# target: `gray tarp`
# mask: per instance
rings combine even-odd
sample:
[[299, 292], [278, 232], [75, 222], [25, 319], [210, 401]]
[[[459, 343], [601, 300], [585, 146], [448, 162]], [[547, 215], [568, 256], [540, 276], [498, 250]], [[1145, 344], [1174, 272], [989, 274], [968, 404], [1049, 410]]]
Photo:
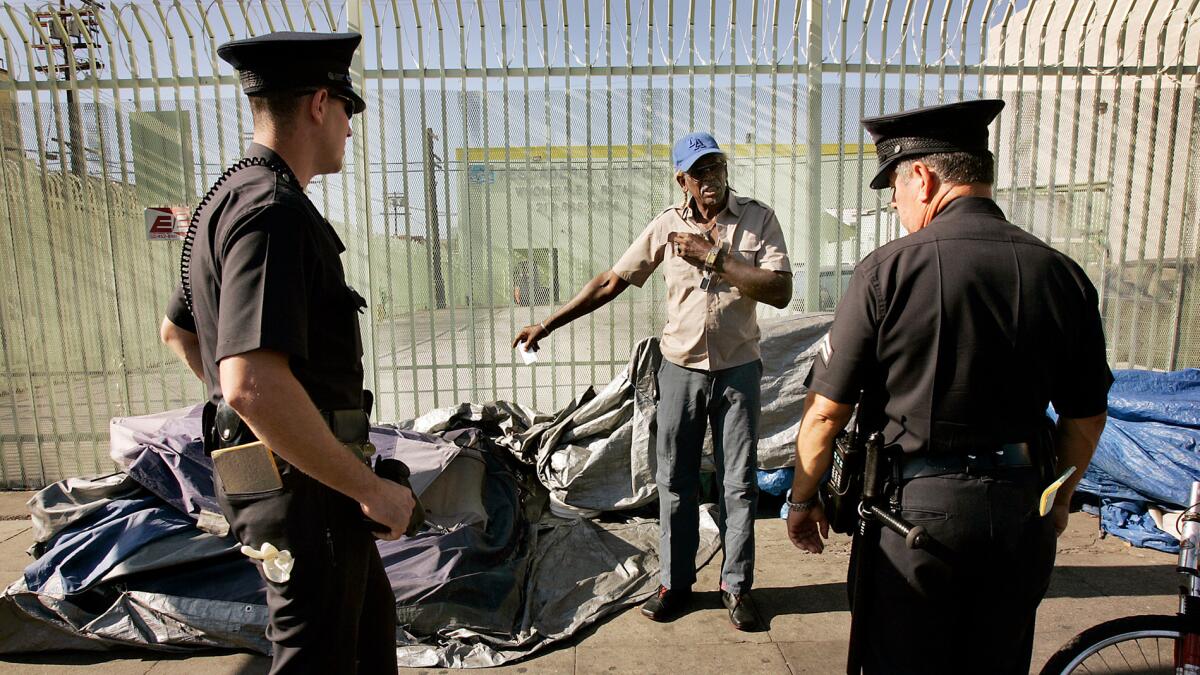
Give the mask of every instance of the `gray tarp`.
[[[590, 388], [555, 414], [545, 414], [505, 401], [442, 408], [398, 425], [373, 427], [372, 439], [383, 456], [397, 455], [414, 467], [413, 483], [439, 527], [413, 538], [379, 544], [397, 599], [400, 664], [425, 667], [473, 667], [497, 665], [525, 657], [653, 593], [658, 581], [657, 520], [634, 517], [598, 519], [561, 518], [544, 511], [547, 488], [557, 514], [631, 510], [654, 501], [656, 374], [661, 359], [656, 338], [639, 342], [625, 370], [598, 392]], [[267, 652], [261, 580], [227, 535], [212, 497], [211, 464], [199, 448], [197, 409], [114, 420], [112, 454], [126, 472], [92, 479], [74, 478], [48, 487], [31, 500], [39, 558], [0, 598], [0, 652], [109, 648], [136, 645], [171, 651], [230, 646]], [[763, 322], [763, 402], [759, 465], [768, 469], [790, 465], [808, 365], [831, 316], [781, 318]], [[702, 507], [700, 567], [720, 548], [711, 507]]]
[[[656, 500], [655, 415], [657, 404], [657, 370], [662, 358], [656, 337], [639, 341], [626, 368], [597, 394], [590, 388], [552, 417], [540, 415], [515, 404], [501, 403], [484, 406], [463, 405], [433, 411], [400, 426], [433, 434], [462, 423], [493, 424], [504, 433], [498, 441], [536, 469], [538, 478], [550, 491], [556, 513], [591, 513], [633, 509]], [[819, 341], [832, 323], [832, 314], [786, 316], [761, 322], [763, 371], [758, 466], [763, 469], [776, 469], [794, 465], [794, 445], [806, 390], [804, 383]], [[706, 455], [711, 457], [711, 437], [706, 440]]]

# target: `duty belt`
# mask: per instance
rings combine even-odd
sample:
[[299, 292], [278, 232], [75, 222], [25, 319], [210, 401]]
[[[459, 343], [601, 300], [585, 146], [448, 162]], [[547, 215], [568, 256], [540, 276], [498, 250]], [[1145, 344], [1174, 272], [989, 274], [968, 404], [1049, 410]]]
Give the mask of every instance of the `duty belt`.
[[954, 474], [985, 474], [994, 469], [1028, 467], [1035, 466], [1032, 447], [1028, 442], [1004, 444], [972, 453], [956, 454], [924, 454], [903, 458], [901, 477], [905, 480], [913, 478]]
[[369, 440], [369, 432], [370, 426], [367, 413], [360, 409], [340, 409], [336, 410], [322, 410], [321, 414], [335, 437], [339, 441], [365, 463], [369, 463], [376, 450], [373, 444]]
[[[337, 410], [323, 410], [319, 411], [324, 420], [337, 440], [361, 461], [369, 465], [376, 449], [369, 439], [369, 421], [366, 413], [358, 409], [341, 409]], [[290, 464], [277, 453], [274, 453], [276, 464], [280, 467]]]

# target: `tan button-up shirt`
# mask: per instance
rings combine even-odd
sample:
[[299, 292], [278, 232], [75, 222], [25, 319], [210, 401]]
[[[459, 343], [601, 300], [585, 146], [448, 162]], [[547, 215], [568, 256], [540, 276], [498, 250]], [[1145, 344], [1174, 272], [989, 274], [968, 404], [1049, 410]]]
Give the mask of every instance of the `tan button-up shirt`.
[[[699, 288], [704, 272], [674, 254], [674, 247], [668, 244], [668, 235], [672, 232], [706, 233], [709, 227], [695, 224], [691, 209], [676, 206], [664, 210], [643, 231], [611, 269], [616, 275], [640, 288], [659, 265], [663, 265], [667, 288], [667, 322], [663, 330], [661, 348], [664, 358], [677, 365], [695, 369], [715, 371], [742, 365], [760, 359], [759, 342], [760, 332], [756, 317], [756, 302], [716, 274], [706, 291]], [[781, 228], [773, 210], [753, 199], [730, 193], [726, 208], [716, 217], [712, 237], [722, 242], [728, 254], [761, 268], [790, 274], [791, 268]]]

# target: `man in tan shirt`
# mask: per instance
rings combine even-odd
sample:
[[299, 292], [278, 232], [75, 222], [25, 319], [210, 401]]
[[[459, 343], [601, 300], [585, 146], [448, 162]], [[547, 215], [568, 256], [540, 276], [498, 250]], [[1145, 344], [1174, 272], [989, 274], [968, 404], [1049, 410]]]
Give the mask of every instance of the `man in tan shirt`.
[[683, 198], [680, 206], [668, 207], [651, 222], [611, 269], [596, 276], [568, 303], [539, 324], [523, 327], [514, 340], [532, 350], [552, 331], [607, 304], [631, 284], [640, 287], [661, 264], [667, 284], [667, 320], [661, 339], [663, 362], [658, 374], [660, 398], [657, 414], [657, 481], [660, 500], [662, 581], [659, 590], [642, 608], [643, 614], [659, 622], [673, 619], [686, 603], [695, 579], [695, 558], [699, 542], [697, 490], [706, 422], [712, 425], [716, 470], [724, 492], [719, 514], [725, 553], [721, 576], [722, 597], [735, 627], [746, 631], [757, 626], [757, 617], [749, 598], [754, 564], [753, 520], [757, 496], [755, 473], [761, 373], [756, 304], [761, 301], [782, 309], [790, 300], [792, 287], [790, 265], [781, 228], [772, 209], [751, 198], [736, 196], [728, 189], [726, 159], [710, 134], [693, 132], [675, 143], [672, 156]]

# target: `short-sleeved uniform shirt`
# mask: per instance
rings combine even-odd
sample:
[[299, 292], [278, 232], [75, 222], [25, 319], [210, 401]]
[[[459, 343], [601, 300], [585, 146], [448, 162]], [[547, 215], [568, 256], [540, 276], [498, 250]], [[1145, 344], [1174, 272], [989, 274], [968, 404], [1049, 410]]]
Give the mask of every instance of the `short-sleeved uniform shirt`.
[[[290, 176], [264, 166], [249, 166], [232, 174], [200, 211], [190, 267], [193, 311], [189, 314], [181, 288], [175, 289], [166, 316], [177, 325], [197, 332], [206, 383], [214, 404], [222, 398], [217, 365], [223, 358], [265, 348], [287, 354], [292, 371], [319, 409], [359, 408], [362, 404], [362, 345], [357, 316], [366, 303], [346, 282], [339, 256], [345, 248], [336, 233]], [[263, 158], [286, 167], [282, 159], [269, 148], [252, 143], [246, 156]]]
[[706, 290], [700, 288], [703, 272], [675, 254], [667, 236], [672, 232], [709, 233], [713, 240], [722, 242], [728, 255], [767, 270], [790, 273], [790, 263], [780, 224], [773, 210], [752, 198], [737, 196], [730, 191], [726, 207], [714, 219], [711, 232], [708, 224], [698, 225], [692, 216], [692, 207], [672, 207], [664, 210], [647, 226], [611, 269], [616, 275], [640, 288], [653, 272], [662, 264], [667, 287], [667, 320], [660, 340], [664, 359], [683, 367], [714, 372], [759, 360], [759, 329], [756, 316], [757, 303], [718, 275]]
[[1072, 259], [1010, 223], [993, 200], [974, 197], [954, 199], [923, 229], [882, 246], [857, 266], [809, 375], [809, 386], [817, 393], [840, 403], [857, 403], [860, 393], [878, 403], [885, 419], [884, 439], [910, 454], [958, 446], [956, 438], [985, 438], [1014, 443], [1036, 438], [1049, 401], [1060, 415], [1079, 418], [1104, 413], [1112, 376], [1107, 363], [1096, 290], [1082, 269]]

